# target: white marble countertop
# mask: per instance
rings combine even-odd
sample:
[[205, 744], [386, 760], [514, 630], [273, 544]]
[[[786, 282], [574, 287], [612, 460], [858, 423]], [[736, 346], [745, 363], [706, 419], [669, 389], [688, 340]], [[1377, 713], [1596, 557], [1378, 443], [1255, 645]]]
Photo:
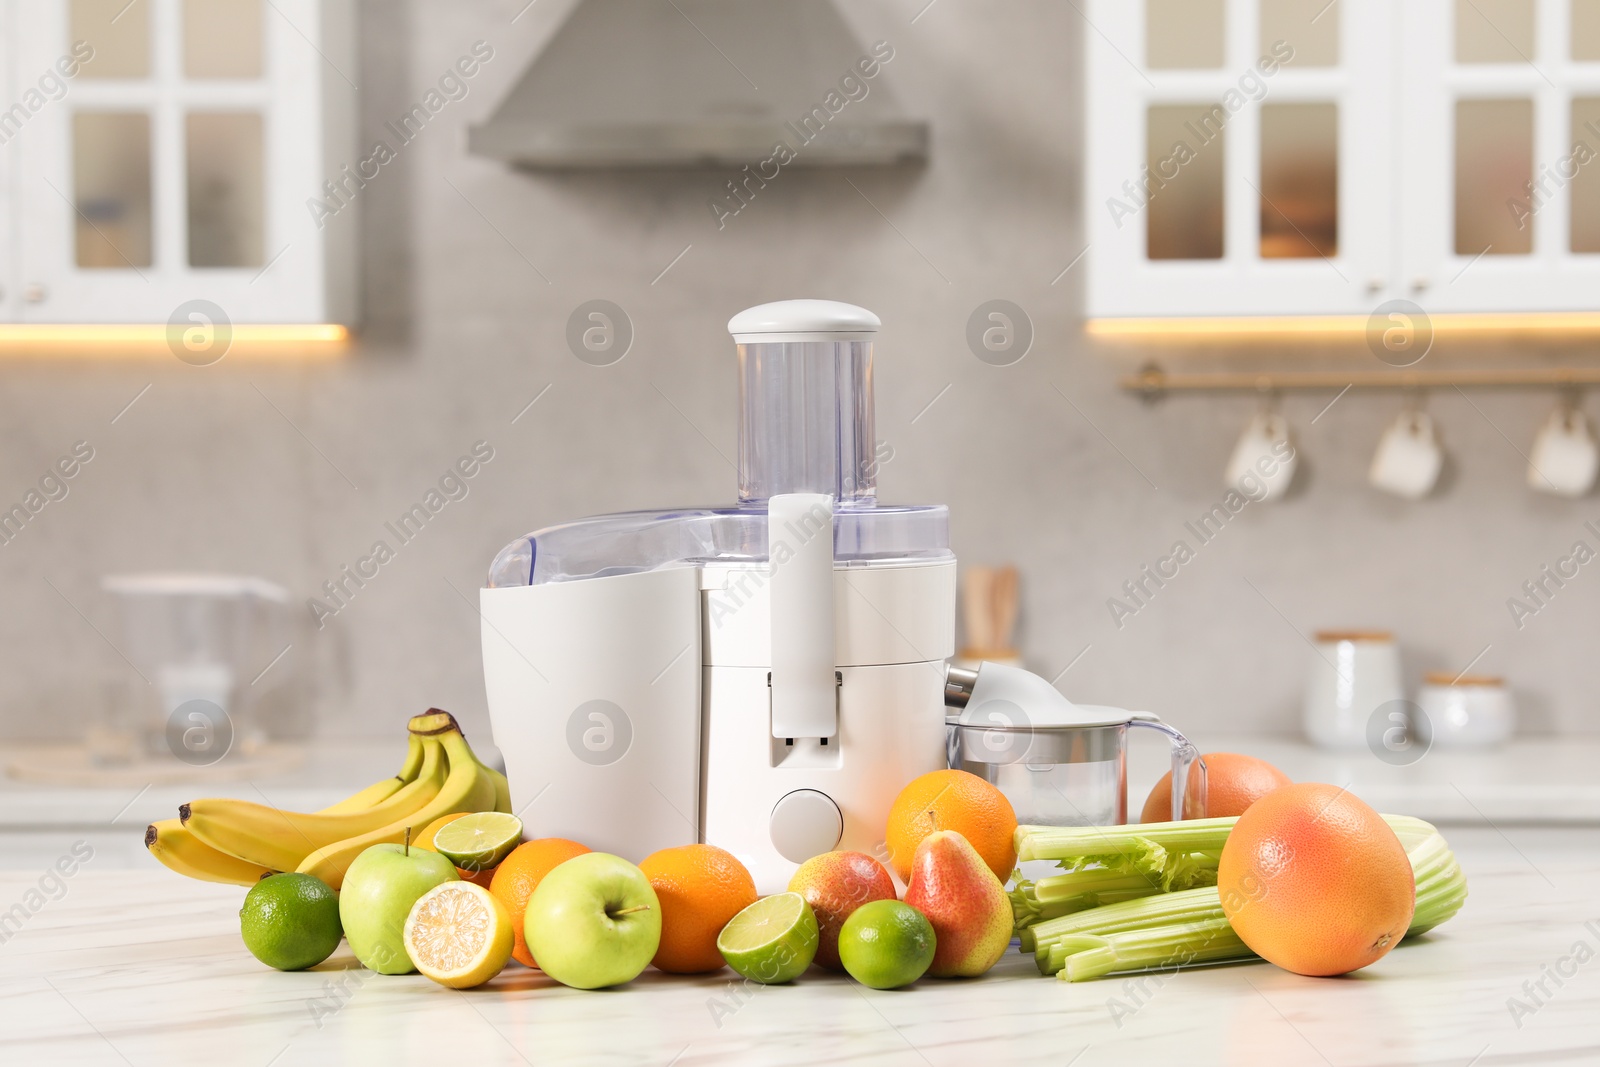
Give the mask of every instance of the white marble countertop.
[[[243, 890], [186, 881], [165, 872], [109, 872], [87, 861], [57, 896], [30, 897], [43, 872], [0, 872], [0, 914], [18, 904], [26, 915], [0, 936], [0, 1062], [84, 1065], [502, 1064], [576, 1062], [600, 1064], [877, 1064], [936, 1067], [983, 1063], [1096, 1067], [1113, 1064], [1251, 1065], [1504, 1064], [1600, 1062], [1600, 906], [1592, 890], [1600, 861], [1600, 829], [1462, 828], [1449, 835], [1468, 873], [1472, 896], [1456, 919], [1349, 979], [1306, 979], [1261, 963], [1196, 969], [1141, 986], [1121, 977], [1075, 985], [1038, 977], [1030, 960], [1011, 952], [991, 974], [979, 980], [923, 980], [905, 991], [876, 992], [814, 970], [792, 986], [742, 989], [727, 971], [695, 979], [650, 972], [621, 990], [580, 993], [516, 965], [482, 989], [458, 994], [416, 976], [382, 977], [360, 970], [345, 947], [313, 972], [278, 973], [261, 966], [242, 948], [235, 915]], [[1535, 1005], [1523, 985], [1558, 969], [1566, 972]], [[1518, 1020], [1507, 1005], [1514, 996], [1535, 1010]], [[1578, 943], [1588, 945], [1587, 963], [1568, 965]]]
[[[1378, 809], [1450, 824], [1563, 823], [1600, 824], [1600, 738], [1534, 738], [1486, 751], [1433, 751], [1412, 764], [1393, 767], [1366, 751], [1330, 752], [1287, 737], [1196, 736], [1202, 751], [1241, 751], [1273, 762], [1297, 781], [1328, 781], [1348, 788]], [[199, 795], [235, 795], [293, 810], [317, 810], [392, 772], [404, 751], [399, 739], [393, 743], [340, 741], [314, 743], [296, 770], [256, 781], [89, 788], [40, 786], [0, 776], [0, 830], [134, 828], [174, 815], [178, 805]], [[1130, 743], [1129, 808], [1136, 816], [1151, 785], [1168, 766], [1164, 746], [1140, 737]], [[7, 752], [15, 758], [26, 750], [13, 747]]]

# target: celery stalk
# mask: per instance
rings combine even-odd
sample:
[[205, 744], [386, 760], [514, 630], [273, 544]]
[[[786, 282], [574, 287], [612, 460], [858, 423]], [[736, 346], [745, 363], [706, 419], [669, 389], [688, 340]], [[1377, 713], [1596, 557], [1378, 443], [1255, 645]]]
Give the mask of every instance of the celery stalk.
[[1155, 896], [1109, 905], [1038, 923], [1030, 928], [1038, 944], [1047, 943], [1067, 934], [1117, 932], [1152, 925], [1169, 925], [1220, 914], [1220, 898], [1215, 886]]
[[1130, 890], [1150, 892], [1159, 891], [1159, 887], [1145, 874], [1128, 874], [1106, 868], [1076, 872], [1040, 879], [1035, 882], [1035, 898], [1040, 904], [1060, 903], [1080, 898], [1092, 898], [1100, 893]]
[[[1019, 826], [1015, 838], [1019, 860], [1056, 860], [1067, 873], [1038, 880], [1033, 886], [1035, 907], [1018, 910], [1018, 917], [1047, 914], [1056, 915], [1151, 893], [1180, 891], [1215, 883], [1217, 862], [1235, 819], [1223, 818], [1114, 827], [1061, 827]], [[1110, 896], [1098, 896], [1103, 888]]]
[[1066, 860], [1086, 857], [1125, 856], [1137, 853], [1152, 843], [1168, 851], [1185, 852], [1220, 851], [1236, 818], [1222, 818], [1104, 827], [1063, 827], [1022, 825], [1017, 828], [1015, 839], [1019, 860]]
[[1175, 945], [1172, 929], [1141, 930], [1112, 935], [1104, 939], [1106, 944], [1086, 951], [1066, 954], [1060, 976], [1066, 981], [1084, 981], [1120, 971], [1161, 969], [1176, 971], [1191, 964], [1245, 958], [1253, 955], [1234, 932], [1224, 917], [1179, 927], [1181, 942]]

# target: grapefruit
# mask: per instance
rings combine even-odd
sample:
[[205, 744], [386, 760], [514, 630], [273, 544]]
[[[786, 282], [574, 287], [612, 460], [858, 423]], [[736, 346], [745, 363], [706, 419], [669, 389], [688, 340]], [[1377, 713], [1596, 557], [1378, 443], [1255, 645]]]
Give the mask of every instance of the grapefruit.
[[1345, 790], [1328, 784], [1304, 783], [1285, 786], [1256, 801], [1237, 821], [1220, 856], [1218, 884], [1222, 907], [1236, 933], [1254, 952], [1284, 969], [1307, 976], [1336, 976], [1368, 966], [1387, 953], [1405, 934], [1414, 912], [1415, 888], [1412, 868], [1402, 843], [1377, 812]]
[[[1290, 784], [1291, 779], [1272, 764], [1254, 757], [1235, 753], [1217, 752], [1202, 755], [1207, 771], [1207, 817], [1226, 817], [1242, 815], [1256, 800], [1282, 786]], [[1139, 821], [1144, 823], [1171, 821], [1171, 774], [1170, 770], [1156, 784], [1145, 802]]]

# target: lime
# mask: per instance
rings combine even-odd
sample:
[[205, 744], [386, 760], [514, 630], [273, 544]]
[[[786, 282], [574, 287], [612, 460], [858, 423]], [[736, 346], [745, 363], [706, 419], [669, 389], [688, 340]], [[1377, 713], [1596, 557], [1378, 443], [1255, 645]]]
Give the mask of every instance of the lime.
[[819, 942], [819, 925], [812, 908], [799, 893], [787, 892], [760, 899], [738, 912], [723, 928], [717, 939], [717, 947], [728, 964], [743, 977], [764, 984], [777, 984], [791, 981], [804, 972], [813, 962]]
[[488, 891], [470, 882], [452, 881], [437, 886], [415, 901], [403, 927], [403, 945], [413, 964], [424, 976], [454, 989], [479, 986], [502, 971], [511, 956], [514, 941], [513, 922], [505, 905]]
[[844, 969], [858, 981], [874, 989], [892, 989], [911, 984], [923, 975], [933, 960], [936, 946], [935, 932], [926, 918], [913, 907], [897, 900], [880, 900], [861, 905], [847, 918], [840, 932], [839, 953]]
[[267, 876], [251, 887], [240, 910], [241, 932], [246, 947], [260, 962], [280, 970], [302, 970], [316, 965], [328, 958], [338, 946], [342, 933], [337, 896], [327, 884], [314, 876], [298, 873], [280, 873]]
[[434, 835], [432, 847], [459, 868], [474, 872], [487, 870], [496, 866], [522, 842], [523, 823], [516, 816], [500, 812], [479, 812], [466, 815], [439, 828]]

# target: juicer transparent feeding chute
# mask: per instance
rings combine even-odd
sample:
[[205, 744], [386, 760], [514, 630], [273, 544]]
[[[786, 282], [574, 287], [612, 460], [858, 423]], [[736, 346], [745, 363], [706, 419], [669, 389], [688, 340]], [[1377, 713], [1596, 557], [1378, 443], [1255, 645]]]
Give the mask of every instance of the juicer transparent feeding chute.
[[[819, 310], [767, 312], [755, 307], [734, 320], [740, 392], [738, 506], [627, 512], [590, 518], [542, 529], [510, 543], [496, 558], [489, 574], [489, 587], [519, 586], [600, 577], [720, 560], [754, 563], [768, 559], [767, 501], [773, 496], [796, 493], [825, 494], [834, 499], [834, 560], [844, 565], [949, 557], [948, 510], [945, 506], [878, 506], [875, 481], [880, 460], [875, 439], [871, 335], [879, 320], [861, 309], [820, 301], [787, 301], [785, 305], [816, 305]], [[825, 328], [838, 336], [824, 341], [806, 326]], [[773, 325], [800, 328], [778, 334], [755, 332]]]

